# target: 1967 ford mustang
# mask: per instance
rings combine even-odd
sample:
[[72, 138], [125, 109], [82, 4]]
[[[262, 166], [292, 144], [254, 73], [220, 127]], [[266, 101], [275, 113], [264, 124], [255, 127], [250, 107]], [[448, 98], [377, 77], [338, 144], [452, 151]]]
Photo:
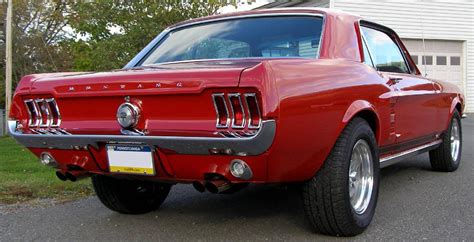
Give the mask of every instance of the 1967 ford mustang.
[[461, 120], [464, 107], [464, 97], [454, 85], [422, 76], [396, 33], [389, 28], [346, 13], [321, 9], [276, 9], [244, 12], [202, 18], [183, 22], [170, 27], [160, 34], [122, 69], [108, 72], [39, 74], [24, 76], [17, 88], [8, 122], [10, 135], [38, 156], [43, 164], [53, 167], [59, 179], [74, 181], [90, 175], [97, 195], [105, 206], [120, 213], [139, 214], [157, 209], [165, 200], [174, 183], [191, 183], [199, 192], [232, 193], [244, 188], [247, 184], [276, 183], [280, 184], [301, 183], [304, 208], [310, 222], [319, 233], [346, 236], [359, 234], [369, 225], [374, 214], [379, 188], [380, 168], [414, 155], [429, 151], [432, 169], [449, 172], [457, 169], [460, 163], [462, 143]]

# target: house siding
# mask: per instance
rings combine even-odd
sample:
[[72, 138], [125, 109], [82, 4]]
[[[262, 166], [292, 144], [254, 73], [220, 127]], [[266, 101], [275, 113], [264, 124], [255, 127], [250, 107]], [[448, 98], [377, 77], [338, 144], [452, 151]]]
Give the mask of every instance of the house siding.
[[474, 1], [425, 1], [421, 0], [413, 1], [396, 0], [391, 1], [359, 0], [331, 0], [331, 7], [356, 14], [387, 26], [393, 29], [399, 34], [401, 38], [408, 39], [451, 40], [463, 41], [464, 49], [462, 54], [463, 68], [463, 88], [466, 99], [466, 112], [474, 112]]

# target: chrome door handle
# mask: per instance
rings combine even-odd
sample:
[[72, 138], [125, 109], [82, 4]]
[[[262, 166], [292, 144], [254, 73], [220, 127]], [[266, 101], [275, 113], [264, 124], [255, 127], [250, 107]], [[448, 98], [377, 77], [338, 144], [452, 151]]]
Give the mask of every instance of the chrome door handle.
[[397, 77], [389, 77], [388, 80], [387, 84], [390, 85], [388, 86], [394, 85], [400, 82], [400, 80], [404, 79], [403, 78]]

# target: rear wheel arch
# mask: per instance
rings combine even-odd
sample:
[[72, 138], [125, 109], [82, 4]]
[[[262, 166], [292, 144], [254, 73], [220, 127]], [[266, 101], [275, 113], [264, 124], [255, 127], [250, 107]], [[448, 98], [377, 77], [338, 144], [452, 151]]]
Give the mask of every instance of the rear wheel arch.
[[378, 143], [379, 143], [380, 127], [380, 120], [378, 115], [373, 105], [367, 101], [363, 100], [357, 100], [352, 103], [347, 110], [344, 115], [342, 122], [342, 126], [341, 130], [343, 130], [350, 121], [357, 117], [364, 119], [369, 125], [373, 132]]

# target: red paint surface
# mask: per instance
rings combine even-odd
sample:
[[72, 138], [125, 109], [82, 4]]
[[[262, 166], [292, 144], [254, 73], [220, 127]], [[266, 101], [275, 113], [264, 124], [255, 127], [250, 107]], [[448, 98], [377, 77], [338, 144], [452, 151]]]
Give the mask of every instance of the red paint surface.
[[[73, 134], [120, 134], [120, 128], [115, 118], [117, 109], [127, 95], [142, 108], [143, 113], [138, 128], [149, 131], [149, 135], [216, 136], [216, 116], [211, 97], [212, 93], [257, 92], [263, 119], [275, 119], [277, 123], [276, 137], [272, 146], [267, 152], [259, 156], [242, 157], [252, 168], [254, 175], [251, 182], [282, 182], [303, 181], [311, 178], [323, 164], [342, 130], [354, 116], [370, 113], [375, 117], [374, 127], [379, 148], [396, 147], [423, 137], [429, 137], [423, 142], [428, 142], [446, 130], [453, 111], [459, 105], [464, 109], [464, 98], [454, 85], [422, 77], [416, 68], [414, 75], [394, 73], [380, 73], [361, 62], [363, 53], [360, 48], [359, 18], [346, 14], [320, 10], [285, 9], [281, 10], [262, 10], [267, 13], [319, 13], [325, 15], [325, 25], [319, 59], [264, 59], [230, 60], [224, 65], [200, 61], [170, 65], [165, 69], [122, 70], [102, 73], [61, 73], [24, 76], [16, 91], [10, 115], [12, 119], [20, 120], [26, 128], [27, 115], [22, 100], [27, 98], [56, 97], [62, 116], [62, 128]], [[243, 182], [230, 175], [228, 166], [235, 157], [220, 155], [179, 155], [157, 148], [155, 156], [156, 176], [147, 179], [187, 182], [203, 179], [205, 173], [218, 173], [235, 182]], [[98, 150], [83, 151], [49, 150], [60, 163], [63, 171], [68, 165], [77, 165], [92, 173], [109, 174], [106, 153], [103, 146]], [[391, 77], [403, 78], [398, 84], [389, 86]], [[383, 156], [399, 151], [394, 149], [385, 149]], [[31, 149], [38, 156], [43, 150]], [[244, 12], [230, 15], [252, 14], [256, 12]], [[391, 113], [395, 115], [394, 123], [390, 118]]]

